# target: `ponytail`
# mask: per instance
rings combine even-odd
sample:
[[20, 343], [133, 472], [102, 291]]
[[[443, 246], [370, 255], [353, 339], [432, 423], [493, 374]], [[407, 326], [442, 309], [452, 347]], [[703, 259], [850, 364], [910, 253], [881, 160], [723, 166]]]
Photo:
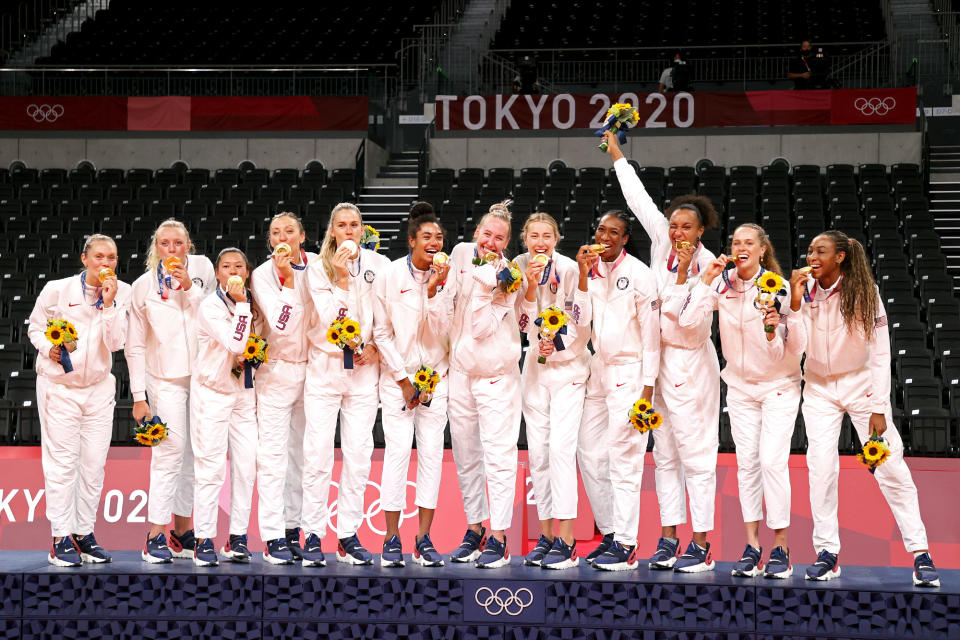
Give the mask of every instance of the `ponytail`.
[[836, 251], [846, 254], [839, 265], [843, 280], [839, 290], [841, 315], [848, 332], [859, 331], [866, 337], [870, 337], [874, 330], [878, 312], [876, 285], [864, 247], [855, 239], [838, 230], [829, 230], [819, 234], [833, 241]]
[[[737, 227], [734, 233], [745, 228], [753, 230], [757, 235], [759, 241], [765, 250], [760, 259], [760, 265], [764, 270], [773, 272], [783, 276], [783, 272], [776, 257], [775, 251], [764, 229], [760, 225], [753, 223], [744, 223]], [[732, 253], [731, 249], [728, 253]]]

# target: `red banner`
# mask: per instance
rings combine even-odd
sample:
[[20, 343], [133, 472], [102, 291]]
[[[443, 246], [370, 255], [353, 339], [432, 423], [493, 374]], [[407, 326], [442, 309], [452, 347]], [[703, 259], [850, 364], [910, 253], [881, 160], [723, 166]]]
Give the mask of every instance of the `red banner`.
[[438, 130], [535, 130], [598, 129], [602, 127], [607, 110], [615, 102], [627, 102], [637, 106], [640, 119], [637, 128], [665, 128], [873, 124], [877, 125], [914, 123], [916, 115], [916, 88], [867, 90], [769, 91], [735, 93], [714, 92], [663, 94], [656, 93], [642, 94], [631, 93], [580, 95], [565, 94], [549, 95], [436, 96], [436, 124]]
[[107, 130], [162, 131], [366, 131], [368, 127], [369, 98], [365, 96], [333, 97], [311, 97], [307, 96], [262, 98], [230, 97], [71, 97], [35, 96], [31, 97], [0, 97], [0, 130]]

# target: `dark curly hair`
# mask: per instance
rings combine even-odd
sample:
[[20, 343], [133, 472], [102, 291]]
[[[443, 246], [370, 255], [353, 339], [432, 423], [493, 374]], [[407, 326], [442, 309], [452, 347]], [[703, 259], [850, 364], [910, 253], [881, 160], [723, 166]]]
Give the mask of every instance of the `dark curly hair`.
[[701, 225], [705, 229], [719, 228], [719, 216], [714, 207], [711, 200], [705, 196], [699, 196], [692, 194], [685, 194], [672, 199], [664, 214], [669, 219], [676, 210], [688, 210], [695, 213]]

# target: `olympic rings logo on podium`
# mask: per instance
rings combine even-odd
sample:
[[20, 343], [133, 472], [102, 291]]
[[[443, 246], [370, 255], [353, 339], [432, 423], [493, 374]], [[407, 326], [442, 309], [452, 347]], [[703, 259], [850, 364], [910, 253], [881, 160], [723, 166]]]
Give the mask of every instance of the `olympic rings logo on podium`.
[[26, 115], [38, 123], [45, 121], [52, 123], [61, 117], [65, 111], [64, 107], [60, 104], [48, 105], [50, 104], [31, 104], [26, 107]]
[[[362, 515], [362, 520], [371, 531], [379, 535], [385, 535], [385, 529], [380, 529], [375, 526], [372, 519], [383, 511], [382, 502], [382, 490], [381, 485], [371, 480], [367, 480], [367, 485], [376, 488], [378, 495], [370, 504], [366, 506]], [[338, 498], [331, 501], [327, 507], [327, 521], [328, 527], [335, 532], [338, 528], [334, 519], [338, 515], [339, 481], [331, 481], [331, 485], [337, 489]], [[400, 525], [405, 520], [418, 515], [419, 509], [414, 505], [413, 510], [409, 512], [400, 512]], [[407, 487], [411, 487], [416, 488], [416, 484], [409, 480], [406, 483]]]
[[896, 107], [896, 100], [891, 96], [882, 99], [878, 97], [867, 98], [859, 97], [854, 102], [854, 107], [864, 115], [869, 116], [875, 115], [880, 116], [884, 116]]
[[522, 587], [513, 592], [507, 587], [501, 587], [494, 591], [488, 587], [481, 587], [475, 593], [475, 602], [485, 610], [488, 615], [495, 616], [505, 613], [511, 616], [518, 616], [527, 608], [533, 604], [534, 596], [530, 589]]

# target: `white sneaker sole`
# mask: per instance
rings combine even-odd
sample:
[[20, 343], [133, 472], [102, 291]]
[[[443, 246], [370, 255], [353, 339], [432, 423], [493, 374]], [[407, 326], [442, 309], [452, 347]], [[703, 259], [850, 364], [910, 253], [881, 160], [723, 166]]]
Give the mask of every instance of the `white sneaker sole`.
[[461, 557], [451, 556], [451, 562], [462, 563], [468, 563], [475, 562], [480, 556], [482, 552], [479, 549], [466, 556]]
[[301, 565], [304, 567], [326, 567], [326, 560], [308, 560], [304, 558], [301, 561]]
[[753, 569], [745, 571], [741, 570], [733, 569], [731, 571], [731, 575], [735, 577], [755, 577], [760, 575], [764, 572], [759, 566], [755, 566]]
[[194, 556], [193, 561], [194, 565], [200, 567], [205, 567], [218, 566], [220, 562], [216, 561], [205, 561], [195, 557]]
[[525, 558], [523, 562], [524, 566], [542, 566], [542, 561], [533, 560], [529, 560]]
[[155, 557], [149, 554], [142, 550], [141, 554], [142, 560], [148, 563], [153, 564], [163, 564], [172, 563], [172, 558], [161, 558]]
[[674, 571], [680, 573], [697, 573], [714, 571], [716, 567], [716, 563], [712, 561], [708, 563], [706, 562], [699, 563], [699, 564], [681, 568], [674, 567]]
[[232, 552], [233, 551], [228, 551], [227, 552], [225, 548], [221, 548], [220, 552], [220, 556], [226, 560], [231, 562], [238, 563], [251, 563], [251, 556]]
[[655, 570], [669, 570], [673, 568], [677, 560], [677, 556], [673, 556], [668, 560], [664, 561], [650, 562], [648, 564], [648, 568]]
[[594, 569], [608, 571], [624, 571], [637, 569], [639, 564], [638, 560], [631, 563], [625, 562], [606, 564], [595, 562], [592, 565]]
[[101, 563], [108, 563], [112, 562], [112, 558], [99, 558], [90, 554], [85, 553], [81, 553], [81, 558], [84, 563], [100, 564]]
[[913, 582], [915, 586], [928, 587], [940, 587], [940, 581], [939, 579], [931, 581], [924, 581], [917, 578], [916, 571], [913, 574]]
[[775, 573], [767, 572], [764, 573], [764, 578], [771, 579], [787, 579], [793, 576], [794, 570], [792, 564], [787, 570], [780, 572]]
[[816, 577], [810, 576], [809, 574], [805, 574], [805, 579], [815, 581], [828, 581], [840, 577], [841, 573], [841, 569], [838, 565], [835, 570], [829, 571], [822, 576]]
[[263, 556], [264, 561], [273, 565], [291, 565], [295, 562], [293, 559], [289, 559], [278, 558], [268, 554], [264, 551]]
[[381, 567], [390, 568], [401, 568], [406, 566], [404, 560], [395, 561], [385, 560], [381, 554], [380, 563]]
[[507, 565], [510, 563], [511, 557], [508, 555], [500, 558], [493, 562], [483, 564], [478, 561], [476, 564], [476, 568], [487, 569], [493, 569], [502, 567]]
[[82, 566], [82, 562], [75, 563], [63, 560], [55, 556], [48, 554], [48, 563], [54, 566], [63, 567], [78, 567]]
[[194, 554], [192, 549], [184, 549], [180, 551], [175, 551], [171, 550], [172, 557], [175, 559], [193, 559]]
[[442, 559], [436, 562], [432, 562], [428, 561], [421, 556], [415, 554], [411, 555], [411, 560], [416, 564], [425, 567], [440, 567], [444, 566], [444, 562]]
[[577, 567], [579, 564], [579, 558], [569, 558], [559, 562], [548, 564], [541, 564], [541, 568], [549, 570], [560, 570]]
[[341, 556], [338, 550], [336, 554], [336, 558], [338, 562], [356, 566], [371, 565], [373, 564], [373, 560], [369, 561], [360, 560], [348, 554], [342, 555]]

